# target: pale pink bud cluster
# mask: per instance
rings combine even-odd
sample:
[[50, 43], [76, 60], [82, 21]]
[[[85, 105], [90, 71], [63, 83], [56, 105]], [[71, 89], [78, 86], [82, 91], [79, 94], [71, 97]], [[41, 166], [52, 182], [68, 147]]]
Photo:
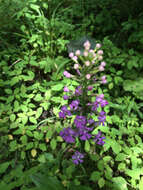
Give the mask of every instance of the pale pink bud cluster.
[[84, 43], [83, 47], [84, 46], [86, 50], [89, 50], [91, 45], [89, 41], [88, 40]]
[[72, 60], [77, 63], [77, 58], [78, 60], [77, 56], [73, 56], [75, 57], [72, 57]]
[[74, 53], [72, 52], [70, 52], [69, 55], [70, 58], [73, 58], [74, 57]]
[[88, 66], [90, 66], [90, 61], [85, 61], [85, 65]]
[[75, 55], [78, 56], [81, 54], [80, 50], [76, 50]]
[[105, 75], [101, 77], [101, 82], [102, 84], [106, 84], [107, 83], [106, 76]]
[[83, 52], [84, 57], [87, 57], [88, 56], [88, 52], [86, 51]]
[[69, 72], [65, 71], [63, 73], [65, 77], [70, 78], [71, 78], [71, 74]]
[[97, 49], [101, 48], [101, 44], [99, 43], [97, 43], [96, 46]]
[[91, 77], [90, 73], [89, 75], [88, 73], [86, 76], [86, 80], [87, 78], [89, 80]]
[[74, 64], [74, 69], [78, 70], [77, 69], [79, 68], [79, 64]]

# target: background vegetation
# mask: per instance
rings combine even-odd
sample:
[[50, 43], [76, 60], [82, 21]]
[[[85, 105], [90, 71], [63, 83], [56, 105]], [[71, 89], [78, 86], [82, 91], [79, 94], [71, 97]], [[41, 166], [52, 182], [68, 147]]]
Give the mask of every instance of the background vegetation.
[[[142, 0], [76, 0], [65, 0], [61, 1], [57, 0], [6, 0], [8, 1], [0, 0], [0, 113], [0, 189], [15, 190], [31, 190], [42, 189], [61, 190], [68, 189], [85, 190], [99, 189], [108, 190], [112, 189], [119, 190], [143, 190], [143, 113], [143, 42], [143, 7]], [[104, 51], [104, 56], [107, 63], [105, 73], [107, 77], [108, 83], [98, 91], [104, 93], [109, 103], [107, 121], [109, 126], [102, 129], [106, 137], [106, 143], [103, 148], [97, 150], [96, 154], [90, 154], [90, 144], [85, 147], [88, 157], [84, 164], [80, 166], [75, 166], [67, 156], [66, 144], [59, 135], [59, 133], [65, 124], [61, 123], [58, 115], [61, 105], [64, 105], [63, 94], [63, 88], [68, 82], [74, 90], [76, 83], [63, 79], [63, 73], [64, 69], [70, 70], [71, 65], [71, 61], [68, 57], [68, 49], [72, 48], [71, 40], [77, 40], [84, 36], [88, 36], [101, 43]]]

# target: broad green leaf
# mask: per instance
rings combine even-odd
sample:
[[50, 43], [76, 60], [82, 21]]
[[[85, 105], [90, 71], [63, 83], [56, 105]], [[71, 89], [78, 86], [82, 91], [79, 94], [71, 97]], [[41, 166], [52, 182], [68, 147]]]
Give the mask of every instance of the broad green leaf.
[[43, 108], [41, 107], [37, 109], [36, 114], [36, 119], [40, 117], [43, 111]]
[[39, 144], [39, 149], [43, 151], [46, 151], [47, 149], [46, 145], [44, 143], [40, 143], [42, 144]]
[[44, 99], [43, 98], [41, 95], [41, 94], [37, 94], [34, 99], [34, 100], [38, 102]]
[[29, 117], [29, 121], [34, 124], [37, 124], [37, 120], [33, 117]]
[[100, 188], [104, 187], [105, 183], [105, 182], [104, 178], [100, 178], [98, 181], [98, 184]]
[[16, 118], [16, 115], [15, 114], [11, 114], [10, 116], [10, 120], [13, 122]]
[[91, 151], [90, 150], [90, 144], [88, 140], [86, 140], [85, 143], [84, 150], [87, 152]]
[[124, 161], [126, 159], [127, 155], [123, 153], [119, 153], [116, 157], [115, 160], [118, 161]]
[[55, 151], [55, 149], [57, 145], [57, 143], [55, 139], [54, 138], [50, 141], [50, 145], [53, 151], [54, 149]]
[[128, 190], [127, 185], [127, 184], [126, 180], [122, 177], [116, 177], [112, 178], [113, 183], [114, 183], [116, 188], [118, 189], [116, 190]]
[[101, 176], [101, 172], [95, 171], [93, 172], [92, 173], [90, 179], [91, 180], [95, 182], [99, 180]]
[[4, 173], [10, 164], [10, 162], [5, 162], [1, 164], [0, 165], [0, 174]]
[[65, 84], [56, 84], [58, 85], [54, 85], [51, 89], [51, 90], [56, 91], [61, 91], [63, 89], [64, 85]]

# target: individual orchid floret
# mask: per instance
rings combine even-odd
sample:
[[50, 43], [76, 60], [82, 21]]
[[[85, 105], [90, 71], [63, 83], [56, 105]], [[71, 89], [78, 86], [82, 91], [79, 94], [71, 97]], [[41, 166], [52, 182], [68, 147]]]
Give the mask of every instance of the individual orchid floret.
[[77, 165], [83, 162], [84, 155], [81, 153], [77, 151], [76, 151], [74, 155], [73, 154], [72, 159], [73, 163]]
[[87, 78], [89, 80], [91, 77], [90, 73], [89, 75], [88, 73], [86, 76], [86, 80]]
[[97, 43], [96, 46], [97, 49], [101, 48], [101, 44], [99, 43]]
[[81, 53], [80, 50], [76, 50], [75, 54], [76, 56], [80, 56]]
[[73, 58], [74, 57], [74, 53], [72, 52], [70, 52], [69, 55], [70, 58]]
[[71, 74], [69, 72], [65, 71], [63, 73], [66, 78], [71, 78]]
[[66, 85], [64, 88], [64, 92], [69, 92], [70, 91], [68, 87]]

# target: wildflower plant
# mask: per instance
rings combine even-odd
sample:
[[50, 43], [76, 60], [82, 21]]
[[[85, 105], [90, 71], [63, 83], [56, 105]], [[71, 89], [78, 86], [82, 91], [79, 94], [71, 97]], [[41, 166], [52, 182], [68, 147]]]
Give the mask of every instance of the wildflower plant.
[[90, 145], [91, 143], [94, 147], [99, 146], [103, 146], [105, 142], [105, 137], [101, 131], [95, 130], [101, 125], [104, 127], [106, 120], [106, 113], [104, 108], [108, 103], [104, 98], [104, 94], [97, 94], [97, 90], [100, 85], [107, 83], [106, 76], [102, 74], [106, 65], [106, 63], [103, 59], [103, 50], [101, 50], [101, 44], [97, 43], [95, 49], [90, 49], [91, 45], [89, 41], [85, 41], [84, 46], [84, 52], [81, 54], [80, 50], [76, 50], [75, 52], [70, 52], [69, 55], [70, 59], [74, 62], [73, 68], [75, 71], [74, 75], [65, 70], [63, 74], [66, 78], [70, 78], [77, 81], [80, 85], [76, 87], [74, 91], [70, 90], [68, 86], [64, 86], [64, 94], [63, 99], [67, 101], [67, 105], [62, 106], [58, 116], [65, 121], [67, 118], [68, 122], [70, 118], [74, 122], [70, 122], [67, 127], [63, 129], [60, 133], [60, 135], [66, 143], [71, 144], [71, 147], [78, 148], [72, 157], [73, 164], [78, 164], [82, 163], [85, 156], [85, 151], [90, 153]]

